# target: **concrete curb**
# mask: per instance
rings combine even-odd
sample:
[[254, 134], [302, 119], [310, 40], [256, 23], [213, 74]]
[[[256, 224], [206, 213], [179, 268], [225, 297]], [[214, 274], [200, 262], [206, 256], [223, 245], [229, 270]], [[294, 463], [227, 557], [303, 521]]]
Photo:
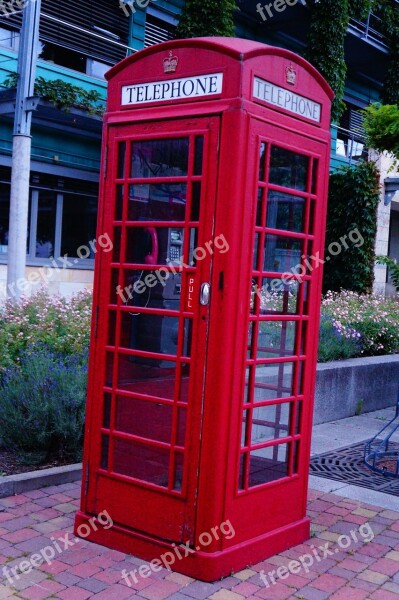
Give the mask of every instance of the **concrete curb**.
[[2, 498], [26, 492], [45, 487], [78, 481], [82, 475], [82, 464], [75, 464], [34, 471], [2, 477], [0, 477], [0, 498]]

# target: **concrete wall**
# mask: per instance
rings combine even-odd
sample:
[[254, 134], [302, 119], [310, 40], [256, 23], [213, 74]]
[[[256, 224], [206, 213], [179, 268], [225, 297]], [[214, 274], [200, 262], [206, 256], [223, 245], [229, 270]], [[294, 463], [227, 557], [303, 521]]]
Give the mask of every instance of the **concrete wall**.
[[314, 416], [314, 424], [333, 421], [357, 414], [362, 405], [361, 412], [367, 412], [395, 405], [398, 397], [399, 379], [399, 354], [374, 357], [358, 358], [327, 363], [317, 364], [317, 371]]
[[[34, 292], [43, 287], [48, 290], [50, 294], [58, 294], [64, 296], [68, 296], [85, 288], [92, 289], [93, 285], [93, 270], [81, 269], [63, 269], [61, 265], [60, 269], [43, 267], [26, 267], [26, 283], [27, 289], [20, 289], [23, 293], [29, 295]], [[7, 269], [6, 265], [0, 265], [0, 302], [4, 301], [6, 294]]]

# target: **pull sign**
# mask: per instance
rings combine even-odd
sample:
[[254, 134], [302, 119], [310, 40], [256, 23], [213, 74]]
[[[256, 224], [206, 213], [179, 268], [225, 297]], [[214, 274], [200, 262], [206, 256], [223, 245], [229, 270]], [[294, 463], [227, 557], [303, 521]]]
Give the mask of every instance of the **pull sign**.
[[208, 305], [210, 300], [210, 284], [208, 283], [204, 283], [201, 285], [200, 298], [200, 304], [204, 306]]
[[194, 299], [195, 281], [195, 277], [193, 273], [190, 273], [187, 278], [187, 285], [186, 306], [186, 310], [188, 311], [192, 311], [194, 307]]

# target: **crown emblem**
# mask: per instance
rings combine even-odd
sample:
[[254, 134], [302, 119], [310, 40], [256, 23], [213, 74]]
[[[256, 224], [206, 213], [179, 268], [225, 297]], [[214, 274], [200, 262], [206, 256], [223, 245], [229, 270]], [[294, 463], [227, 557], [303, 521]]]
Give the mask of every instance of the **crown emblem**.
[[172, 51], [169, 51], [169, 56], [163, 60], [164, 72], [167, 73], [171, 73], [175, 72], [178, 64], [178, 57], [172, 55]]
[[292, 84], [290, 85], [295, 85], [297, 76], [297, 73], [295, 69], [291, 63], [286, 69], [286, 79], [287, 83]]

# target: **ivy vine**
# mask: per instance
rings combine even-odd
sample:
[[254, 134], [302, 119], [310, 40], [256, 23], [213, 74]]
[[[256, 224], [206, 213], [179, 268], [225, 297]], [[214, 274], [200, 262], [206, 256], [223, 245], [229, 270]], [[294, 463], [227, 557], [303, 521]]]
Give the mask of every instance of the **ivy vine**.
[[384, 83], [382, 95], [382, 101], [387, 104], [399, 104], [399, 11], [398, 3], [394, 0], [375, 0], [375, 9], [378, 15], [381, 19], [382, 26], [390, 52], [387, 73]]
[[[103, 115], [104, 111], [104, 102], [99, 92], [95, 90], [88, 91], [82, 88], [63, 81], [61, 79], [51, 80], [47, 80], [40, 76], [35, 80], [34, 94], [48, 101], [53, 104], [58, 108], [67, 112], [72, 108], [76, 108], [94, 115]], [[11, 73], [5, 80], [3, 84], [5, 87], [13, 88], [17, 87], [18, 73]]]
[[230, 37], [234, 36], [235, 31], [234, 27], [233, 12], [237, 8], [235, 0], [186, 0], [183, 6], [176, 32], [176, 38], [187, 38], [207, 36], [221, 36]]

